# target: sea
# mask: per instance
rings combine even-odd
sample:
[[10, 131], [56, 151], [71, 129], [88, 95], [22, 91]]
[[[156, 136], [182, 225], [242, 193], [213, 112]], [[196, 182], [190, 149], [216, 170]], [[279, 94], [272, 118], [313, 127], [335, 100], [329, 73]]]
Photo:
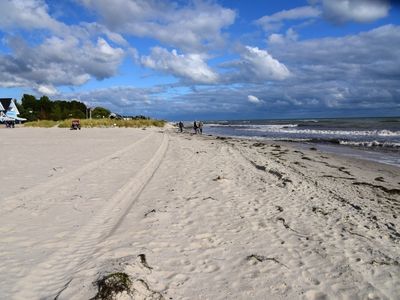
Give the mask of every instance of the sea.
[[271, 141], [282, 141], [294, 143], [300, 147], [316, 147], [323, 151], [353, 157], [375, 161], [400, 167], [400, 117], [390, 117], [386, 118], [352, 118], [318, 119], [262, 120], [233, 120], [210, 121], [204, 123], [204, 133], [216, 136], [221, 136]]

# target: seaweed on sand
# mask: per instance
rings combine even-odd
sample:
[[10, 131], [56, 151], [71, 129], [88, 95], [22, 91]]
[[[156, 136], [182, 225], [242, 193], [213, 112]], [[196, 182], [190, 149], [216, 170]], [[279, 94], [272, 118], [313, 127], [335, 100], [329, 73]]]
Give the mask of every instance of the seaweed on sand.
[[98, 288], [98, 292], [91, 300], [110, 300], [114, 299], [117, 294], [125, 292], [130, 295], [131, 291], [132, 281], [126, 273], [118, 272], [117, 273], [113, 273], [105, 276], [97, 281], [96, 280], [96, 284]]

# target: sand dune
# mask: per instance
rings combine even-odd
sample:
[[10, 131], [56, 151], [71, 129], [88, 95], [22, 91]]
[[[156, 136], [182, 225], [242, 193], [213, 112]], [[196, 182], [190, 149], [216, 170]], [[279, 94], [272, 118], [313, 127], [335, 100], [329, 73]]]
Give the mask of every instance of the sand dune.
[[[247, 141], [177, 133], [172, 129], [86, 129], [79, 132], [57, 129], [19, 129], [2, 131], [0, 154], [4, 159], [1, 165], [0, 252], [0, 299], [89, 299], [96, 294], [95, 280], [112, 272], [124, 272], [132, 278], [132, 298], [137, 299], [395, 299], [400, 295], [399, 233], [400, 187], [399, 168], [327, 155], [317, 150], [299, 150], [285, 144], [266, 144]], [[128, 294], [120, 294], [119, 299], [129, 299]]]

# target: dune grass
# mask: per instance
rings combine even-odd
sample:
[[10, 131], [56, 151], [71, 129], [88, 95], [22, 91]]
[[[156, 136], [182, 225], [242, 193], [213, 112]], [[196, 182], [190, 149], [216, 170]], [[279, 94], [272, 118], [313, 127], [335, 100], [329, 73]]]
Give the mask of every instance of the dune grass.
[[[163, 127], [166, 122], [162, 120], [145, 119], [131, 120], [126, 120], [104, 119], [80, 119], [81, 128], [90, 128], [99, 127], [103, 128], [116, 127], [136, 128], [151, 127]], [[28, 122], [23, 125], [26, 127], [41, 127], [46, 128], [53, 127], [66, 128], [70, 128], [71, 126], [72, 119], [66, 119], [68, 120], [59, 121], [41, 120], [32, 122]]]
[[39, 121], [34, 121], [23, 123], [24, 127], [34, 127], [45, 128], [49, 128], [57, 126], [59, 122], [50, 120], [37, 120]]

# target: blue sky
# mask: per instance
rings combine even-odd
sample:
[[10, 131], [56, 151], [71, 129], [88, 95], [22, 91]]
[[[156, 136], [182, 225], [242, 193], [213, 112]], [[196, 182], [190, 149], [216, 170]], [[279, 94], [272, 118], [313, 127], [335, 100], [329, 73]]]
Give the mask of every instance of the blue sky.
[[79, 100], [92, 107], [101, 106], [122, 114], [143, 115], [171, 120], [211, 119], [241, 119], [378, 116], [400, 116], [400, 7], [398, 1], [381, 0], [227, 1], [208, 1], [104, 0], [0, 0], [0, 80], [1, 97], [12, 97], [19, 100], [25, 92], [40, 97], [46, 94], [50, 99]]

